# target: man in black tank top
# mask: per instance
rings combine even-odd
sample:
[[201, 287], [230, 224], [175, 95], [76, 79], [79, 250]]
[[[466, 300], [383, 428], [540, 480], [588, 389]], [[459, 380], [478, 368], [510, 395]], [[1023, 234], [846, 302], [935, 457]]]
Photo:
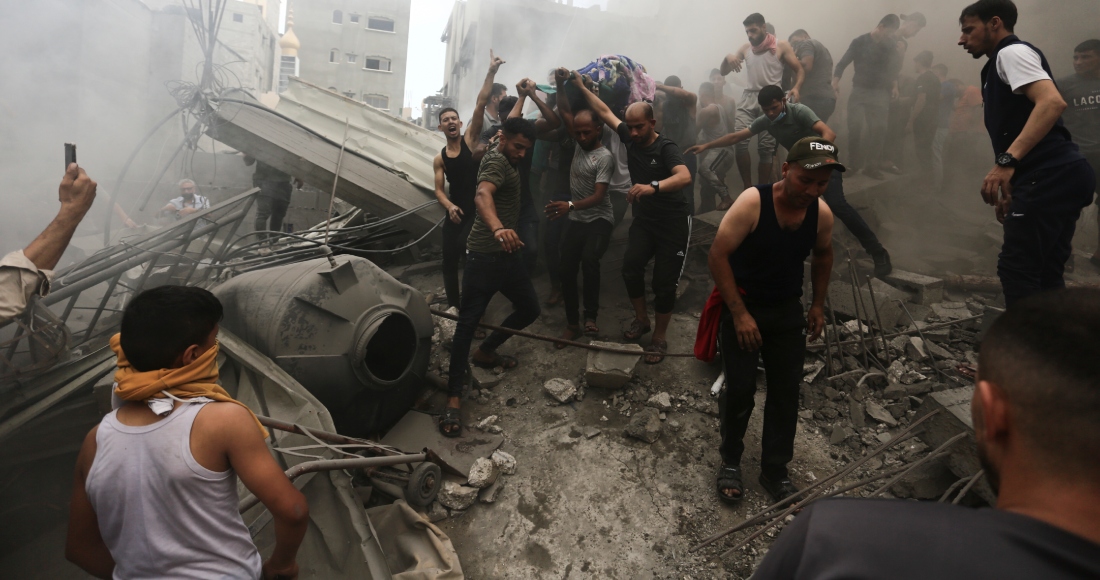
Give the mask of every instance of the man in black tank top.
[[[491, 63], [483, 86], [478, 96], [472, 117], [465, 133], [461, 132], [463, 124], [457, 111], [451, 107], [440, 110], [438, 130], [447, 138], [447, 144], [433, 160], [435, 179], [435, 197], [448, 213], [442, 229], [442, 265], [445, 290], [449, 305], [453, 307], [460, 307], [460, 289], [458, 277], [458, 264], [466, 248], [466, 241], [476, 216], [474, 203], [480, 159], [485, 149], [479, 150], [478, 143], [484, 121], [484, 112], [493, 90], [495, 75], [504, 61], [490, 51]], [[450, 185], [449, 195], [444, 189], [444, 180]]]
[[[793, 145], [782, 168], [783, 179], [777, 183], [750, 188], [741, 194], [722, 220], [709, 254], [709, 267], [724, 304], [718, 339], [727, 387], [720, 401], [722, 465], [717, 474], [718, 497], [727, 503], [739, 500], [744, 495], [740, 466], [744, 437], [753, 408], [758, 360], [762, 357], [767, 379], [767, 398], [763, 429], [760, 483], [777, 502], [798, 491], [789, 479], [786, 465], [792, 458], [797, 419], [799, 385], [802, 374], [808, 329], [809, 340], [817, 339], [824, 327], [823, 306], [833, 262], [832, 237], [833, 214], [821, 198], [829, 185], [833, 172], [846, 170], [837, 160], [837, 149], [829, 140], [808, 136]], [[813, 296], [807, 319], [802, 310], [803, 262], [812, 254]]]

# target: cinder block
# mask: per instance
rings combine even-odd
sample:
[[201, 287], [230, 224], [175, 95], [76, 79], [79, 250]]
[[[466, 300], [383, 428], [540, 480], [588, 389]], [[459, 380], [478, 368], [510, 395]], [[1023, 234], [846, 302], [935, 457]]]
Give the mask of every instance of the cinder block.
[[593, 387], [611, 389], [619, 389], [632, 378], [635, 367], [643, 353], [643, 348], [636, 344], [622, 344], [597, 341], [592, 341], [590, 345], [637, 351], [637, 355], [613, 353], [602, 351], [589, 351], [585, 376], [589, 386]]
[[895, 269], [892, 273], [885, 277], [885, 282], [895, 287], [914, 292], [915, 296], [914, 301], [919, 304], [928, 305], [943, 301], [944, 281], [941, 279]]

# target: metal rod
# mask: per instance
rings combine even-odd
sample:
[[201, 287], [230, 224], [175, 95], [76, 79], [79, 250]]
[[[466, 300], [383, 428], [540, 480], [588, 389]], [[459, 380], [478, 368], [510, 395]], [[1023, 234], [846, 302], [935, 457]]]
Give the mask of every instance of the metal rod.
[[869, 369], [870, 365], [868, 358], [868, 351], [863, 330], [863, 325], [859, 310], [858, 296], [859, 292], [851, 260], [849, 255], [848, 266], [849, 272], [852, 282], [851, 286], [853, 303], [853, 308], [856, 312], [856, 319], [858, 332], [860, 339], [859, 343], [863, 354], [863, 360], [864, 368]]
[[910, 472], [924, 464], [939, 456], [941, 452], [961, 439], [968, 435], [965, 431], [957, 434], [941, 445], [928, 455], [920, 460], [910, 465], [908, 469], [892, 479], [871, 494], [869, 497], [875, 497], [887, 490], [895, 484], [902, 478]]
[[260, 415], [256, 415], [259, 422], [266, 427], [278, 430], [307, 436], [311, 435], [316, 438], [330, 443], [363, 445], [371, 448], [377, 452], [386, 455], [401, 455], [399, 450], [368, 441], [349, 437], [316, 429], [309, 428]]
[[885, 355], [887, 366], [891, 366], [893, 361], [885, 335], [885, 328], [882, 323], [882, 319], [878, 308], [875, 294], [872, 283], [872, 277], [868, 274], [866, 277], [870, 296], [878, 326], [880, 335], [883, 341], [883, 348]]
[[835, 312], [831, 306], [831, 301], [827, 293], [825, 301], [826, 306], [834, 333], [834, 341], [836, 345], [841, 367], [839, 370], [843, 371], [847, 370], [845, 355], [843, 348], [844, 343], [839, 340], [839, 336], [836, 335], [837, 327]]
[[[983, 314], [947, 322], [934, 324], [926, 326], [923, 330], [933, 330], [951, 327], [959, 324], [973, 321], [982, 318]], [[919, 333], [916, 329], [891, 333], [884, 336], [888, 339], [903, 336], [907, 336]], [[853, 340], [842, 341], [837, 344], [841, 346], [853, 345], [859, 343], [858, 339], [851, 339]], [[811, 352], [816, 352], [823, 348], [819, 345], [809, 345], [806, 349]]]
[[324, 234], [324, 244], [328, 245], [330, 224], [334, 205], [335, 195], [341, 172], [343, 158], [347, 140], [350, 122], [350, 118], [346, 116], [344, 133], [338, 156], [331, 194], [329, 202]]
[[916, 321], [907, 308], [902, 300], [895, 300], [903, 309], [915, 328], [925, 347], [925, 349], [931, 361], [933, 369], [937, 372], [946, 383], [950, 380], [944, 371], [938, 367], [936, 359], [929, 346], [929, 341], [924, 336], [922, 331]]
[[984, 469], [978, 471], [970, 480], [959, 493], [957, 497], [952, 501], [952, 505], [957, 505], [984, 474]]

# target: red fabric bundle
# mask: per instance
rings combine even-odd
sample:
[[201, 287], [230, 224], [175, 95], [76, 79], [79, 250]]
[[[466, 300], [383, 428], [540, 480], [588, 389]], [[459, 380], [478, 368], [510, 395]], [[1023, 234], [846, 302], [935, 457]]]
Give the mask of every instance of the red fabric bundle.
[[718, 336], [723, 300], [718, 288], [715, 286], [706, 303], [700, 317], [694, 349], [694, 354], [697, 359], [708, 363], [714, 360], [717, 354], [718, 346]]

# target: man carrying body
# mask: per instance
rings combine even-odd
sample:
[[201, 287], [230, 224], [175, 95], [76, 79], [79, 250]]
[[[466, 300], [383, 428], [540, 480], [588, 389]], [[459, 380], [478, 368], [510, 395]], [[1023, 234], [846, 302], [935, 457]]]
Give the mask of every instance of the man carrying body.
[[993, 323], [982, 341], [978, 376], [970, 405], [975, 439], [985, 478], [997, 495], [996, 508], [975, 509], [941, 503], [877, 499], [826, 499], [805, 507], [783, 531], [752, 576], [761, 579], [889, 578], [895, 580], [980, 578], [1066, 580], [1100, 578], [1100, 385], [1100, 359], [1094, 355], [1100, 347], [1100, 292], [1093, 289], [1062, 289], [1031, 296], [1013, 305]]
[[883, 164], [882, 152], [884, 147], [891, 99], [897, 99], [897, 76], [898, 72], [897, 47], [894, 35], [901, 24], [897, 15], [889, 14], [871, 32], [855, 38], [836, 66], [832, 83], [835, 94], [839, 95], [839, 84], [848, 65], [854, 63], [853, 90], [848, 102], [848, 138], [850, 145], [849, 165], [855, 170], [862, 169], [863, 173], [875, 179], [883, 178], [880, 170]]
[[[717, 493], [723, 502], [737, 502], [744, 494], [740, 463], [744, 449], [743, 440], [754, 405], [758, 361], [762, 355], [767, 381], [767, 400], [763, 426], [760, 483], [776, 502], [798, 492], [788, 477], [787, 464], [792, 458], [797, 421], [799, 387], [805, 356], [807, 334], [814, 341], [824, 329], [824, 303], [833, 261], [831, 238], [833, 219], [828, 205], [819, 199], [830, 183], [832, 173], [846, 170], [837, 160], [837, 148], [822, 138], [805, 138], [792, 145], [782, 169], [783, 179], [776, 183], [752, 187], [741, 194], [723, 219], [710, 250], [708, 263], [724, 305], [718, 333], [727, 386], [720, 404], [722, 441], [720, 450], [723, 462], [717, 473]], [[804, 260], [812, 254], [813, 296], [807, 319], [803, 314], [802, 297]]]
[[916, 80], [916, 98], [905, 129], [906, 133], [912, 133], [915, 152], [921, 166], [922, 176], [921, 181], [927, 182], [934, 179], [933, 143], [938, 123], [941, 88], [941, 80], [932, 70], [933, 54], [929, 51], [922, 51], [914, 59], [915, 70], [918, 76]]
[[[700, 200], [697, 213], [701, 214], [716, 210], [726, 211], [733, 203], [726, 184], [726, 176], [735, 163], [734, 153], [731, 147], [705, 149], [699, 154]], [[697, 114], [699, 131], [698, 140], [708, 142], [716, 140], [728, 133], [731, 129], [726, 111], [718, 99], [720, 88], [712, 83], [704, 83], [699, 87], [700, 109]], [[720, 202], [715, 206], [715, 196]], [[695, 147], [688, 147], [689, 152]], [[693, 151], [689, 155], [696, 156]]]
[[837, 97], [831, 83], [833, 71], [833, 60], [829, 51], [820, 41], [811, 38], [807, 31], [800, 29], [792, 33], [789, 40], [805, 73], [805, 81], [798, 99], [800, 103], [810, 108], [823, 122], [827, 122], [835, 110]]
[[691, 178], [678, 146], [656, 132], [652, 107], [646, 103], [634, 103], [627, 108], [624, 123], [594, 94], [578, 79], [579, 75], [574, 72], [571, 78], [592, 109], [605, 124], [615, 128], [622, 143], [627, 143], [629, 172], [633, 184], [626, 200], [633, 205], [633, 222], [630, 227], [628, 246], [623, 259], [622, 272], [628, 295], [635, 311], [635, 319], [624, 333], [626, 340], [637, 340], [651, 330], [645, 295], [645, 269], [650, 260], [654, 261], [652, 286], [655, 296], [656, 325], [645, 359], [646, 364], [660, 363], [667, 348], [666, 333], [676, 298], [675, 293], [686, 258], [691, 227], [691, 208], [682, 190], [691, 186]]
[[[447, 144], [433, 160], [436, 198], [448, 213], [442, 229], [442, 266], [445, 291], [450, 307], [459, 307], [461, 303], [458, 273], [459, 262], [466, 248], [466, 239], [476, 216], [474, 201], [480, 157], [474, 155], [482, 129], [485, 110], [489, 102], [495, 75], [504, 61], [490, 52], [491, 64], [471, 117], [470, 126], [463, 132], [458, 112], [452, 108], [445, 108], [439, 112], [439, 129], [447, 140]], [[444, 177], [450, 186], [449, 194], [444, 191]]]
[[[257, 210], [254, 227], [256, 231], [281, 232], [284, 219], [290, 204], [292, 193], [291, 176], [273, 167], [246, 155], [244, 162], [247, 167], [255, 163], [256, 167], [252, 179], [253, 185], [261, 190], [256, 200]], [[302, 184], [301, 180], [294, 179], [296, 185], [299, 189]], [[261, 239], [271, 237], [267, 234], [261, 234]]]
[[982, 72], [985, 122], [997, 161], [982, 183], [981, 194], [986, 203], [995, 206], [997, 217], [1004, 225], [1004, 240], [998, 263], [998, 271], [1007, 305], [1042, 290], [1064, 287], [1063, 271], [1072, 250], [1071, 243], [1080, 210], [1091, 202], [1096, 183], [1094, 172], [1073, 142], [1060, 117], [1067, 106], [1051, 77], [1050, 68], [1041, 52], [1012, 34], [1018, 15], [1015, 4], [1009, 0], [981, 0], [965, 8], [960, 17], [962, 34], [959, 42], [975, 59], [985, 56], [989, 59]]
[[189, 179], [183, 179], [179, 183], [180, 196], [170, 200], [166, 206], [159, 210], [158, 215], [173, 214], [177, 220], [198, 211], [210, 208], [210, 203], [207, 197], [196, 194], [197, 188], [193, 180]]
[[[567, 129], [576, 141], [576, 150], [572, 157], [570, 176], [571, 201], [552, 201], [544, 209], [549, 220], [563, 219], [568, 214], [568, 227], [562, 238], [560, 265], [560, 276], [568, 325], [561, 336], [568, 340], [574, 340], [581, 336], [579, 305], [580, 301], [577, 282], [578, 268], [584, 272], [584, 334], [595, 336], [600, 332], [597, 323], [600, 286], [600, 261], [609, 244], [614, 222], [613, 208], [607, 192], [615, 167], [614, 155], [602, 145], [602, 122], [598, 120], [590, 109], [584, 109], [573, 115], [567, 99], [562, 98], [558, 108]], [[569, 70], [557, 69], [555, 79], [559, 94], [565, 95], [564, 83], [568, 80]]]
[[517, 167], [535, 143], [535, 127], [530, 121], [520, 118], [508, 118], [502, 126], [500, 139], [485, 155], [481, 162], [475, 199], [477, 215], [467, 242], [467, 255], [462, 282], [462, 303], [452, 345], [448, 382], [448, 403], [439, 427], [444, 436], [456, 437], [461, 434], [460, 399], [470, 360], [477, 366], [513, 368], [519, 363], [515, 358], [498, 354], [495, 350], [511, 336], [495, 330], [475, 351], [470, 359], [470, 349], [476, 326], [485, 312], [491, 299], [499, 292], [512, 302], [514, 311], [501, 323], [503, 327], [520, 330], [536, 320], [540, 313], [538, 298], [520, 254], [523, 244], [515, 230], [520, 220], [521, 179]]
[[[793, 72], [795, 79], [790, 94], [790, 101], [798, 103], [805, 78], [805, 72], [790, 43], [776, 39], [774, 35], [767, 33], [765, 19], [760, 13], [753, 13], [743, 22], [749, 42], [742, 46], [737, 53], [728, 55], [723, 61], [720, 69], [723, 76], [731, 71], [739, 73], [744, 65], [748, 84], [738, 105], [734, 126], [734, 131], [746, 128], [762, 113], [758, 104], [757, 94], [764, 86], [781, 86], [785, 66]], [[775, 141], [769, 136], [761, 136], [758, 140], [759, 163], [758, 174], [761, 181], [768, 179], [772, 174], [772, 163], [775, 153]], [[736, 159], [745, 189], [752, 186], [751, 159], [747, 142], [736, 146]]]
[[[1066, 127], [1071, 133], [1075, 142], [1095, 172], [1100, 172], [1100, 39], [1092, 39], [1081, 43], [1074, 49], [1073, 62], [1075, 74], [1058, 81], [1058, 86], [1067, 105], [1063, 117]], [[1090, 262], [1100, 268], [1100, 241], [1098, 241], [1098, 248], [1090, 258]], [[1100, 212], [1097, 213], [1098, 229], [1100, 231]], [[1096, 202], [1100, 207], [1100, 195]]]
[[[755, 120], [749, 128], [723, 136], [719, 139], [694, 147], [698, 151], [705, 151], [710, 148], [726, 146], [736, 142], [749, 139], [753, 134], [768, 131], [788, 150], [800, 140], [810, 137], [820, 137], [829, 142], [835, 141], [835, 133], [805, 105], [785, 102], [780, 87], [764, 87], [759, 96], [764, 115]], [[844, 194], [842, 172], [832, 172], [829, 185], [822, 197], [829, 206], [834, 216], [842, 221], [874, 261], [876, 277], [884, 277], [892, 271], [891, 258], [874, 233], [860, 215], [847, 201]]]
[[[221, 303], [208, 291], [197, 287], [163, 286], [138, 294], [124, 309], [120, 332], [109, 341], [118, 358], [113, 395], [117, 407], [89, 432], [77, 457], [65, 558], [99, 578], [295, 578], [299, 570], [294, 558], [310, 522], [306, 500], [285, 475], [264, 441], [268, 435], [249, 408], [233, 399], [218, 384], [218, 323], [222, 315]], [[239, 511], [237, 477], [269, 510], [274, 520], [275, 548], [269, 560], [263, 563]]]

